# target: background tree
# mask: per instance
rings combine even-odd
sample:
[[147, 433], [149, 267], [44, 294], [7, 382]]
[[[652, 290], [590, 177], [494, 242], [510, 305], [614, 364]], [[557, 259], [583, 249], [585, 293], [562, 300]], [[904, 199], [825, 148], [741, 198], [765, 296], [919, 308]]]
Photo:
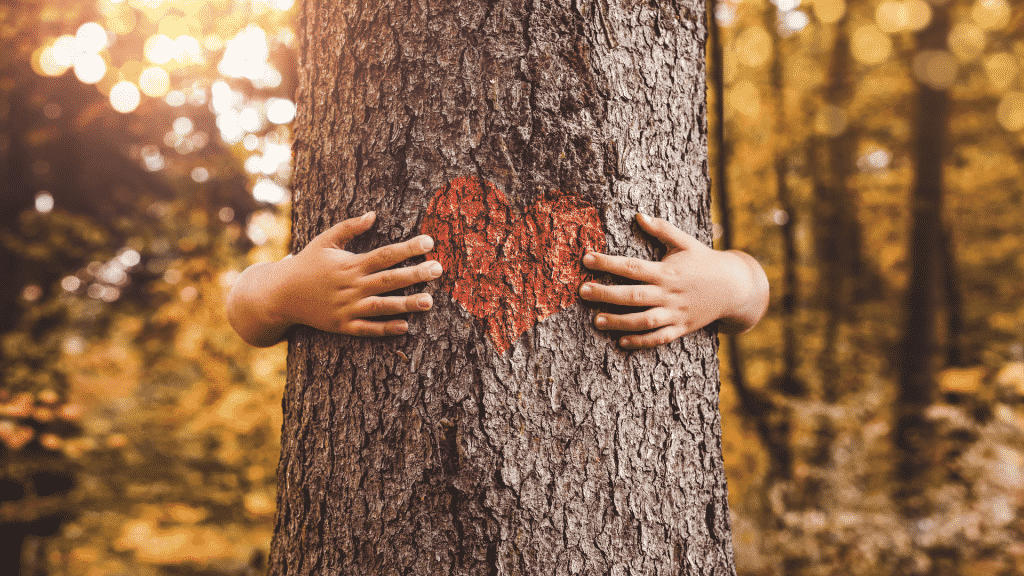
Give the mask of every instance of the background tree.
[[710, 213], [706, 155], [703, 47], [706, 31], [702, 3], [642, 4], [591, 2], [479, 2], [472, 0], [426, 5], [384, 2], [369, 6], [310, 1], [304, 4], [293, 226], [296, 251], [332, 223], [373, 209], [378, 213], [376, 232], [352, 244], [357, 252], [433, 230], [447, 272], [430, 315], [411, 319], [410, 335], [371, 341], [298, 328], [290, 343], [277, 523], [270, 573], [374, 572], [539, 574], [561, 572], [729, 573], [734, 571], [719, 443], [715, 342], [707, 329], [651, 352], [628, 353], [591, 328], [591, 312], [575, 302], [584, 250], [605, 244], [611, 252], [653, 257], [629, 224], [637, 211], [664, 216], [710, 242]]

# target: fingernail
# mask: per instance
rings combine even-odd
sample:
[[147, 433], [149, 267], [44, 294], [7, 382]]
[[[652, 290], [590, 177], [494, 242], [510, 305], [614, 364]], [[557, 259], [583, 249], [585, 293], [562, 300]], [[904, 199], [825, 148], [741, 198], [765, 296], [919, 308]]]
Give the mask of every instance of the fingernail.
[[598, 315], [595, 320], [595, 325], [599, 327], [604, 327], [607, 323], [607, 318], [604, 316]]
[[596, 257], [592, 254], [588, 254], [584, 256], [583, 260], [583, 264], [589, 267], [590, 266], [594, 265], [596, 261]]
[[428, 251], [432, 249], [434, 245], [433, 239], [429, 236], [425, 236], [420, 239], [420, 244], [422, 249]]
[[375, 211], [371, 211], [366, 213], [360, 218], [364, 221], [365, 221], [372, 219], [375, 215]]
[[629, 338], [623, 337], [620, 341], [620, 345], [623, 347], [627, 347], [631, 346], [632, 342]]
[[646, 223], [648, 217], [645, 215], [641, 213], [637, 213], [637, 220], [642, 223]]
[[443, 271], [442, 265], [438, 262], [435, 261], [429, 266], [428, 271], [432, 277], [437, 277], [441, 275]]
[[432, 297], [429, 295], [421, 295], [417, 300], [418, 306], [422, 309], [427, 309], [431, 307], [432, 301]]
[[407, 331], [408, 329], [408, 323], [404, 321], [394, 326], [397, 333], [403, 333]]
[[591, 294], [593, 290], [590, 284], [585, 284], [581, 287], [580, 292], [581, 296], [585, 297], [591, 295]]

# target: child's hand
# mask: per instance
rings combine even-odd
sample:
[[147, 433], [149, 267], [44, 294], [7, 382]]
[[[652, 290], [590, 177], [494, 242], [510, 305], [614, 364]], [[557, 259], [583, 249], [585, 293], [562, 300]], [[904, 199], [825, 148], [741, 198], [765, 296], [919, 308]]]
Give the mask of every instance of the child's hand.
[[599, 313], [594, 320], [598, 329], [632, 332], [654, 330], [650, 333], [623, 336], [618, 342], [625, 348], [650, 348], [662, 345], [720, 319], [723, 331], [737, 333], [753, 327], [765, 313], [768, 301], [768, 283], [764, 271], [752, 257], [740, 251], [715, 251], [665, 220], [638, 214], [637, 218], [642, 227], [666, 245], [667, 253], [660, 263], [633, 258], [595, 253], [588, 253], [582, 261], [586, 267], [641, 281], [643, 285], [620, 285], [610, 286], [586, 282], [580, 289], [580, 296], [587, 300], [634, 307], [652, 307], [645, 311], [626, 314]]
[[371, 212], [360, 217], [345, 220], [317, 236], [300, 253], [277, 262], [253, 265], [243, 272], [228, 295], [228, 315], [233, 327], [249, 343], [258, 346], [268, 346], [278, 342], [292, 325], [303, 324], [325, 331], [360, 336], [381, 336], [402, 334], [409, 329], [404, 320], [376, 321], [367, 318], [431, 309], [432, 296], [423, 293], [406, 296], [378, 296], [380, 294], [437, 278], [443, 271], [439, 262], [427, 261], [415, 266], [386, 270], [406, 259], [430, 252], [434, 241], [428, 236], [422, 235], [407, 241], [379, 248], [364, 254], [356, 254], [342, 249], [352, 238], [368, 230], [375, 220], [375, 214]]

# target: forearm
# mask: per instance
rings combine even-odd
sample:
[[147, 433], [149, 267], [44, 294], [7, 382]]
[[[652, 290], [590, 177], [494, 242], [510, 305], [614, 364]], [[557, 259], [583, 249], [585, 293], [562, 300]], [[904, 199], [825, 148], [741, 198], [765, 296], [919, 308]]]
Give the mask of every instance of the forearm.
[[275, 309], [275, 303], [279, 301], [278, 287], [274, 279], [283, 277], [282, 267], [285, 261], [253, 264], [241, 273], [227, 296], [227, 314], [229, 322], [238, 334], [249, 344], [258, 347], [268, 347], [280, 342], [289, 328], [294, 324]]
[[728, 334], [738, 334], [751, 329], [757, 324], [767, 311], [769, 298], [769, 285], [765, 272], [756, 259], [742, 251], [730, 250], [720, 254], [731, 258], [735, 267], [737, 292], [733, 304], [720, 319], [720, 332]]

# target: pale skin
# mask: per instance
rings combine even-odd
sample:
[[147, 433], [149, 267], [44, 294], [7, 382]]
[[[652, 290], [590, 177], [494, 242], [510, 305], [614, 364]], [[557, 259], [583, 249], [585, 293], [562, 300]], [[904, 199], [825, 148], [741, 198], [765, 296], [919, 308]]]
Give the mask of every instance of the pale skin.
[[[263, 347], [279, 343], [291, 327], [300, 323], [329, 332], [368, 337], [399, 335], [409, 331], [405, 320], [377, 320], [381, 316], [430, 310], [434, 302], [429, 294], [421, 293], [405, 296], [385, 296], [381, 294], [438, 278], [444, 270], [437, 261], [426, 261], [415, 266], [393, 269], [388, 268], [433, 249], [433, 240], [426, 234], [359, 255], [343, 249], [349, 241], [371, 228], [376, 216], [371, 212], [357, 218], [345, 220], [314, 238], [300, 253], [279, 261], [252, 265], [241, 274], [227, 296], [228, 321], [248, 344]], [[651, 308], [645, 311], [627, 314], [597, 313], [594, 326], [602, 330], [648, 333], [621, 336], [619, 345], [633, 349], [657, 347], [719, 319], [722, 332], [738, 333], [753, 327], [766, 312], [769, 286], [761, 266], [744, 252], [712, 250], [663, 219], [637, 215], [641, 226], [667, 246], [667, 254], [658, 262], [589, 252], [582, 261], [586, 267], [637, 280], [644, 284], [627, 286], [586, 283], [579, 289], [582, 299], [598, 302]]]
[[764, 270], [754, 258], [740, 250], [718, 251], [709, 247], [665, 220], [638, 214], [637, 219], [643, 229], [655, 237], [666, 246], [667, 252], [660, 262], [593, 252], [584, 256], [582, 264], [593, 270], [607, 272], [641, 282], [637, 285], [605, 285], [593, 282], [584, 283], [580, 289], [580, 297], [590, 301], [637, 307], [650, 307], [646, 311], [623, 314], [597, 313], [594, 322], [598, 329], [625, 332], [646, 332], [642, 334], [627, 334], [618, 339], [623, 348], [640, 349], [661, 346], [719, 320], [721, 333], [740, 333], [748, 330], [758, 323], [768, 309], [769, 287]]

